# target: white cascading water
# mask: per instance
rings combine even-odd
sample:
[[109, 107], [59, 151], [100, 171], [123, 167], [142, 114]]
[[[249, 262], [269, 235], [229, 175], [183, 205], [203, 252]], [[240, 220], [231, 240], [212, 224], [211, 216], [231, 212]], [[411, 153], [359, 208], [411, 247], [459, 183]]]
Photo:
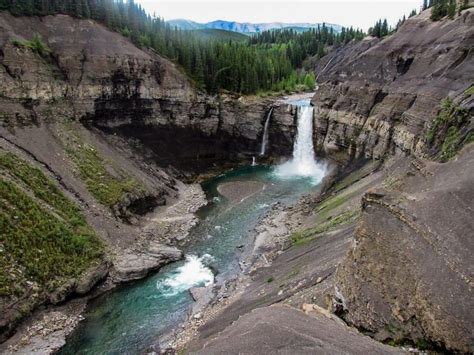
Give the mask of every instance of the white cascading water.
[[266, 147], [268, 143], [268, 130], [271, 116], [273, 111], [273, 107], [272, 106], [268, 113], [265, 121], [264, 128], [261, 145], [260, 156], [261, 156], [265, 155], [266, 151]]
[[298, 107], [298, 117], [296, 138], [293, 149], [293, 156], [291, 160], [277, 167], [276, 171], [276, 175], [283, 179], [288, 179], [296, 177], [306, 177], [310, 178], [314, 184], [319, 184], [323, 178], [326, 170], [324, 166], [316, 162], [314, 154], [313, 139], [313, 107], [308, 105]]
[[212, 255], [206, 254], [201, 257], [198, 257], [194, 255], [187, 255], [185, 263], [176, 270], [176, 272], [169, 277], [162, 281], [158, 282], [157, 287], [165, 297], [170, 297], [187, 290], [192, 287], [201, 285], [208, 286], [214, 282], [214, 274], [210, 268], [206, 267], [206, 263], [213, 261]]

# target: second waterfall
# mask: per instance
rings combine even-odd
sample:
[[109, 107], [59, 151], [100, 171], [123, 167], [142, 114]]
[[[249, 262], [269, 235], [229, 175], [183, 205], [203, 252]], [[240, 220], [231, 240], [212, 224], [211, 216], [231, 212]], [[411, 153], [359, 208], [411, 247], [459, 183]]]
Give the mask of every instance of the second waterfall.
[[325, 174], [325, 166], [316, 162], [313, 144], [313, 108], [307, 101], [297, 106], [297, 130], [293, 150], [293, 154], [292, 159], [276, 168], [276, 175], [282, 178], [293, 178], [298, 176], [311, 178], [314, 184], [320, 183]]

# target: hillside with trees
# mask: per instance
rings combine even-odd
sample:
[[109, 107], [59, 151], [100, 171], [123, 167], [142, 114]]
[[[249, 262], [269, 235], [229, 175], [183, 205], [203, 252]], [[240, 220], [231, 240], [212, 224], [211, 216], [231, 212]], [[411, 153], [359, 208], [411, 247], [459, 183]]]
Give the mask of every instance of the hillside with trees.
[[343, 28], [341, 33], [337, 33], [331, 28], [325, 26], [302, 33], [298, 33], [294, 30], [267, 31], [252, 38], [248, 41], [236, 40], [222, 41], [178, 29], [172, 27], [161, 18], [147, 14], [143, 8], [132, 0], [125, 1], [101, 0], [72, 0], [60, 1], [54, 0], [34, 1], [0, 0], [0, 9], [9, 11], [16, 16], [42, 16], [54, 14], [67, 14], [76, 18], [91, 19], [99, 22], [129, 38], [133, 43], [142, 48], [149, 48], [179, 64], [198, 86], [211, 94], [224, 90], [245, 94], [271, 91], [294, 90], [297, 86], [304, 87], [313, 82], [313, 78], [297, 71], [306, 57], [317, 54], [323, 57], [328, 46], [344, 43], [353, 39], [360, 39], [364, 37], [363, 31]]

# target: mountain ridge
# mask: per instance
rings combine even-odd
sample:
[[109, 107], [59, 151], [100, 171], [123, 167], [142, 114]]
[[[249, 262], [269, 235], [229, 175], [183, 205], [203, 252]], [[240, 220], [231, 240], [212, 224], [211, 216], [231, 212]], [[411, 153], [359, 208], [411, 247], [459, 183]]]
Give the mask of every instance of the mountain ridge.
[[[240, 22], [234, 21], [216, 20], [204, 23], [201, 23], [186, 19], [175, 19], [167, 21], [170, 25], [186, 30], [205, 29], [219, 29], [242, 33], [257, 33], [269, 30], [288, 28], [293, 28], [302, 31], [312, 28], [316, 28], [323, 25], [323, 23], [292, 23], [276, 22], [262, 23]], [[338, 32], [341, 30], [342, 26], [335, 24], [328, 24], [324, 24]]]

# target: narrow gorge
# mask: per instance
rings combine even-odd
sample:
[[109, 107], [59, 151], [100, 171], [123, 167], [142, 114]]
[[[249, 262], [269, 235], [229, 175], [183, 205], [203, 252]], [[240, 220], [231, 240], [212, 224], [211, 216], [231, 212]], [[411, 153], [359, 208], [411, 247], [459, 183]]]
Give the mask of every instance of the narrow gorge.
[[[179, 65], [148, 46], [134, 44], [132, 36], [110, 29], [99, 21], [62, 14], [39, 16], [17, 16], [8, 11], [0, 11], [0, 268], [0, 353], [116, 354], [329, 353], [473, 353], [473, 216], [474, 10], [469, 2], [452, 17], [433, 21], [430, 7], [407, 19], [389, 36], [355, 39], [305, 59], [304, 66], [317, 80], [314, 89], [295, 94], [245, 95], [227, 90], [209, 93]], [[46, 43], [47, 51], [29, 45], [33, 32]]]

